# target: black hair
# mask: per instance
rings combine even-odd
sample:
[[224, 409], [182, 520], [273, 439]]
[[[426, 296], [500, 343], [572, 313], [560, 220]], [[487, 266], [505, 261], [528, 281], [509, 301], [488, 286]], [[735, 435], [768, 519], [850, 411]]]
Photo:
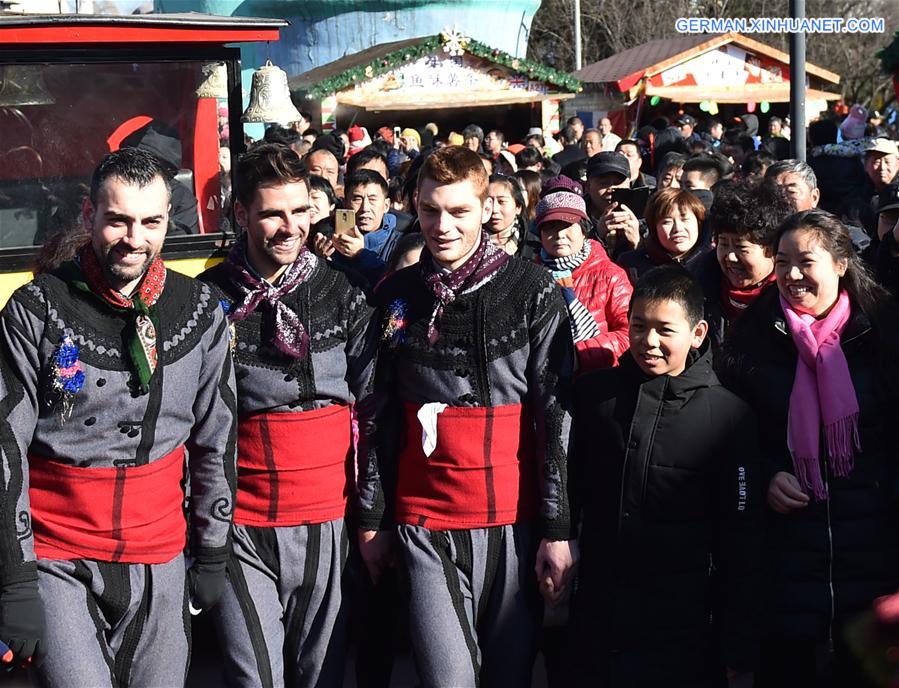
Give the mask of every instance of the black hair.
[[515, 155], [516, 163], [519, 169], [533, 166], [544, 161], [544, 157], [542, 153], [532, 146], [527, 146]]
[[650, 303], [673, 301], [679, 304], [684, 310], [691, 327], [695, 327], [704, 317], [704, 294], [699, 284], [690, 272], [680, 265], [665, 265], [648, 270], [635, 284], [628, 311], [628, 317], [631, 317], [634, 305], [639, 298]]
[[671, 151], [665, 154], [662, 158], [657, 169], [657, 173], [659, 177], [663, 176], [665, 171], [670, 168], [681, 169], [683, 166], [687, 158], [684, 154]]
[[386, 199], [389, 188], [387, 182], [380, 173], [369, 169], [358, 169], [346, 177], [344, 183], [344, 195], [348, 198], [352, 190], [363, 186], [376, 185], [380, 187]]
[[518, 206], [522, 208], [522, 210], [526, 210], [527, 204], [518, 179], [515, 176], [502, 174], [494, 174], [489, 177], [488, 183], [501, 183], [508, 186], [513, 199]]
[[509, 176], [514, 175], [515, 169], [506, 157], [507, 156], [500, 154], [493, 162], [494, 174], [499, 174]]
[[423, 235], [419, 230], [402, 235], [397, 241], [389, 258], [387, 268], [388, 272], [392, 272], [396, 271], [399, 261], [405, 254], [414, 249], [425, 246], [425, 240]]
[[688, 152], [692, 155], [698, 155], [705, 154], [711, 151], [711, 146], [705, 141], [701, 139], [692, 139], [687, 144]]
[[561, 132], [559, 137], [561, 142], [565, 145], [573, 145], [577, 142], [577, 138], [576, 133], [574, 127], [567, 125]]
[[405, 179], [401, 176], [393, 176], [388, 183], [388, 198], [393, 203], [404, 203], [404, 191]]
[[708, 156], [701, 155], [694, 157], [688, 158], [683, 165], [683, 171], [684, 175], [692, 171], [699, 171], [706, 184], [710, 187], [722, 178], [722, 171], [718, 160], [713, 159]]
[[385, 170], [388, 170], [388, 163], [387, 156], [378, 148], [373, 147], [373, 145], [369, 145], [351, 156], [347, 162], [346, 169], [346, 175], [350, 176], [362, 166], [373, 161], [377, 160], [383, 163]]
[[514, 176], [525, 186], [527, 193], [525, 214], [529, 222], [534, 220], [536, 215], [536, 206], [539, 201], [542, 187], [542, 181], [539, 173], [532, 170], [520, 169], [515, 172]]
[[796, 212], [794, 203], [781, 187], [769, 179], [745, 179], [717, 187], [715, 197], [709, 212], [709, 225], [715, 238], [722, 233], [732, 233], [745, 238], [752, 243], [765, 247], [767, 254], [773, 256], [778, 228], [789, 216]]
[[746, 133], [738, 130], [728, 130], [723, 138], [725, 144], [740, 147], [747, 155], [755, 150], [755, 143], [753, 137]]
[[721, 176], [721, 179], [728, 179], [732, 177], [735, 171], [735, 169], [729, 158], [719, 151], [711, 150], [705, 154], [708, 158], [717, 162]]
[[273, 143], [259, 143], [251, 148], [238, 159], [235, 177], [237, 186], [236, 199], [247, 208], [251, 204], [257, 190], [262, 185], [273, 182], [281, 184], [302, 181], [309, 187], [307, 166], [292, 149], [284, 145]]
[[[582, 185], [586, 184], [587, 176], [588, 158], [582, 158], [569, 163], [559, 171], [561, 174], [582, 184]], [[558, 172], [552, 176], [558, 176], [559, 172]]]
[[472, 138], [477, 138], [480, 146], [484, 139], [484, 134], [483, 129], [479, 126], [474, 124], [470, 124], [463, 129], [462, 133], [463, 141], [467, 141]]
[[615, 152], [620, 152], [622, 147], [627, 145], [634, 146], [638, 153], [642, 154], [642, 150], [639, 142], [635, 140], [631, 139], [622, 139], [616, 144], [615, 148]]
[[370, 148], [380, 153], [387, 159], [392, 148], [392, 147], [386, 140], [382, 138], [378, 138], [371, 143], [366, 149]]
[[310, 127], [300, 136], [312, 136], [319, 137], [322, 133], [317, 129]]
[[263, 139], [267, 143], [275, 143], [290, 146], [301, 141], [302, 137], [297, 131], [291, 128], [284, 127], [279, 124], [273, 124], [264, 132]]
[[745, 176], [765, 174], [766, 170], [772, 165], [778, 161], [771, 153], [764, 149], [760, 149], [751, 153], [746, 157], [741, 166], [741, 173]]
[[524, 241], [528, 224], [527, 218], [528, 204], [521, 187], [519, 180], [513, 176], [502, 174], [494, 174], [489, 177], [488, 183], [500, 183], [507, 187], [514, 202], [520, 209], [516, 217], [515, 223], [518, 225], [519, 235], [518, 241], [520, 243]]
[[866, 315], [873, 319], [882, 311], [883, 302], [891, 300], [890, 294], [873, 278], [867, 266], [854, 248], [848, 229], [837, 217], [823, 210], [813, 209], [791, 215], [778, 227], [775, 239], [775, 250], [783, 237], [791, 231], [808, 230], [816, 234], [822, 246], [832, 257], [835, 262], [845, 261], [847, 266], [846, 272], [840, 279], [840, 287], [845, 290]]
[[537, 145], [541, 149], [545, 148], [545, 139], [542, 134], [531, 134], [525, 137], [525, 146], [530, 146], [533, 145], [526, 142], [533, 140], [536, 141]]
[[107, 180], [114, 177], [139, 188], [145, 188], [158, 178], [162, 179], [165, 185], [169, 199], [171, 198], [171, 180], [170, 167], [154, 154], [142, 149], [129, 147], [120, 149], [105, 156], [95, 169], [91, 177], [90, 190], [90, 201], [95, 207], [98, 201], [99, 190]]
[[341, 207], [341, 202], [331, 184], [327, 179], [318, 175], [309, 175], [308, 179], [309, 189], [310, 191], [319, 191], [326, 194], [328, 198], [328, 204], [337, 207]]

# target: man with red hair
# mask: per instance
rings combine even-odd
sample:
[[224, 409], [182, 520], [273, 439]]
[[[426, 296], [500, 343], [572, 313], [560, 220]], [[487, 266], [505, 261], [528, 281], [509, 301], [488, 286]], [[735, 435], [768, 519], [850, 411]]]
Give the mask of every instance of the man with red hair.
[[373, 580], [381, 575], [394, 547], [409, 594], [411, 634], [418, 669], [424, 685], [489, 685], [530, 686], [538, 626], [537, 585], [552, 604], [565, 595], [576, 557], [571, 509], [568, 498], [568, 432], [570, 417], [564, 406], [573, 366], [573, 345], [564, 299], [547, 272], [532, 263], [515, 260], [491, 243], [481, 227], [491, 215], [487, 178], [480, 157], [469, 149], [450, 145], [431, 155], [422, 166], [418, 181], [418, 214], [426, 246], [419, 262], [390, 276], [375, 294], [381, 306], [382, 333], [375, 388], [380, 400], [372, 451], [360, 458], [360, 549]]

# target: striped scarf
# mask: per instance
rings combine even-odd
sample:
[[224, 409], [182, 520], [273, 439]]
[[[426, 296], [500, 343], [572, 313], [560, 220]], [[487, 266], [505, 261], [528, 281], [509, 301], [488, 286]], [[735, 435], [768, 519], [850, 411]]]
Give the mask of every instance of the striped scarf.
[[545, 250], [541, 248], [541, 259], [543, 263], [550, 271], [554, 280], [561, 288], [568, 308], [573, 339], [575, 343], [590, 339], [601, 333], [595, 319], [588, 309], [579, 301], [575, 293], [572, 274], [574, 270], [586, 261], [591, 251], [591, 245], [589, 241], [585, 241], [583, 247], [578, 253], [563, 257], [552, 257]]

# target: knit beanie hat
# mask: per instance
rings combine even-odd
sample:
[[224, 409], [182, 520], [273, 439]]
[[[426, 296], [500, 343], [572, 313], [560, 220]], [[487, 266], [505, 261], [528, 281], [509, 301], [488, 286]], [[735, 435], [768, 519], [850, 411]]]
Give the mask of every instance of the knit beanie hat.
[[575, 194], [579, 196], [583, 196], [583, 187], [579, 182], [563, 175], [548, 179], [542, 186], [540, 196], [542, 198], [552, 193], [560, 191], [566, 191]]
[[840, 126], [843, 139], [848, 140], [860, 139], [864, 136], [865, 132], [867, 116], [867, 109], [859, 104], [854, 104], [850, 110], [849, 114]]
[[587, 219], [585, 200], [579, 195], [569, 191], [557, 191], [544, 196], [538, 203], [536, 209], [536, 220], [535, 225], [538, 230], [543, 224], [553, 221], [563, 221], [569, 224], [573, 224]]
[[419, 148], [421, 147], [421, 138], [419, 133], [414, 129], [410, 128], [402, 129], [401, 136], [403, 137], [413, 139], [416, 143], [416, 147]]

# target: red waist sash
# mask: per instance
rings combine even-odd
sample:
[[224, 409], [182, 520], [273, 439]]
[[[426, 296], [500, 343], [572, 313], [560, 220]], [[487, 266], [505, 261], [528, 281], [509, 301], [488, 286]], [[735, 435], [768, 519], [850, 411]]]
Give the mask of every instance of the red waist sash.
[[114, 468], [87, 468], [64, 465], [36, 455], [29, 455], [30, 497], [36, 557], [61, 560], [88, 559], [110, 562], [154, 564], [169, 562], [184, 549], [186, 541], [186, 524], [183, 507], [184, 448], [180, 446], [168, 455], [144, 465]]
[[238, 425], [238, 487], [234, 523], [252, 526], [285, 526], [322, 523], [340, 518], [345, 515], [349, 484], [347, 472], [352, 443], [351, 413], [348, 406], [333, 405], [317, 410], [295, 413], [264, 413], [242, 418]]
[[495, 407], [449, 407], [437, 416], [437, 439], [435, 451], [427, 458], [422, 448], [422, 426], [416, 415], [420, 407], [406, 404], [406, 440], [399, 457], [396, 516], [397, 522], [438, 530], [469, 529], [512, 524], [530, 519], [535, 515], [537, 494], [534, 436], [527, 410], [521, 404]]

